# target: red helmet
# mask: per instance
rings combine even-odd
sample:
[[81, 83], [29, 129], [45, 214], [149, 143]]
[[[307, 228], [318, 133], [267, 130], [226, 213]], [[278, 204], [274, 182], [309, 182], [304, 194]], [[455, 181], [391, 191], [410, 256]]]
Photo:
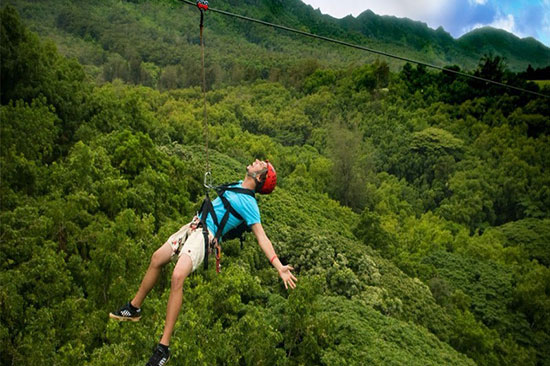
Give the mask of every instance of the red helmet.
[[272, 164], [266, 159], [267, 167], [267, 171], [265, 175], [265, 179], [258, 183], [256, 188], [256, 192], [263, 194], [270, 194], [275, 188], [277, 180], [277, 175], [275, 170]]

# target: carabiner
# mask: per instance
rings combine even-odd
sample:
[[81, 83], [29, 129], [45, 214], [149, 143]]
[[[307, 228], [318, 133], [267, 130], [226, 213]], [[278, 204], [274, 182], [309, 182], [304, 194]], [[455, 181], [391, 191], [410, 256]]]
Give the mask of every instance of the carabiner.
[[210, 171], [207, 171], [204, 175], [204, 187], [208, 189], [212, 189], [213, 188], [212, 181], [212, 175]]

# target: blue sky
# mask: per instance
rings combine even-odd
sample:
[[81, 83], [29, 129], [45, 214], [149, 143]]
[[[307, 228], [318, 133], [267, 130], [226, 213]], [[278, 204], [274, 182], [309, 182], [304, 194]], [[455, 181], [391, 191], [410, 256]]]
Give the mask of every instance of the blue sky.
[[454, 37], [457, 38], [471, 30], [483, 26], [490, 26], [506, 30], [522, 38], [530, 36], [550, 47], [550, 0], [409, 0], [302, 0], [305, 4], [310, 4], [315, 9], [320, 8], [321, 12], [339, 18], [350, 14], [356, 16], [368, 8], [378, 15], [392, 15], [400, 18], [405, 17], [427, 23], [432, 28], [442, 27]]

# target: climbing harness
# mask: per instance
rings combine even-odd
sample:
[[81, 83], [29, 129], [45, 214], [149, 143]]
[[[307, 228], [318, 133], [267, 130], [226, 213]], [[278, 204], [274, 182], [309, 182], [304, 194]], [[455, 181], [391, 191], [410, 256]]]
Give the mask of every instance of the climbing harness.
[[[208, 270], [208, 256], [210, 252], [215, 251], [216, 259], [216, 272], [219, 273], [221, 269], [220, 260], [221, 262], [221, 247], [220, 242], [224, 240], [229, 240], [238, 237], [241, 239], [241, 248], [243, 244], [242, 234], [246, 231], [250, 231], [243, 218], [232, 206], [229, 201], [223, 194], [228, 191], [240, 194], [245, 194], [255, 198], [255, 192], [249, 189], [238, 187], [238, 182], [212, 187], [216, 192], [218, 196], [221, 200], [226, 211], [220, 221], [215, 212], [208, 191], [199, 211], [200, 215], [200, 225], [202, 226], [205, 245], [204, 269]], [[223, 233], [230, 215], [231, 214], [243, 223], [224, 234]], [[217, 228], [214, 239], [210, 240], [207, 225], [207, 220], [209, 214]]]

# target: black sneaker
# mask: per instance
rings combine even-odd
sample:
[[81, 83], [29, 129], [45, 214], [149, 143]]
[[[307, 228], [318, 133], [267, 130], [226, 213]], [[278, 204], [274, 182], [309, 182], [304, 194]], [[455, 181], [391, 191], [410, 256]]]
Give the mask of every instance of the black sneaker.
[[109, 317], [117, 320], [124, 321], [133, 321], [135, 322], [140, 320], [141, 316], [141, 308], [136, 308], [132, 306], [129, 302], [120, 309], [116, 311], [109, 314]]
[[154, 348], [154, 352], [153, 354], [146, 365], [147, 366], [163, 366], [167, 363], [170, 358], [170, 353], [169, 348], [160, 344], [159, 344]]

